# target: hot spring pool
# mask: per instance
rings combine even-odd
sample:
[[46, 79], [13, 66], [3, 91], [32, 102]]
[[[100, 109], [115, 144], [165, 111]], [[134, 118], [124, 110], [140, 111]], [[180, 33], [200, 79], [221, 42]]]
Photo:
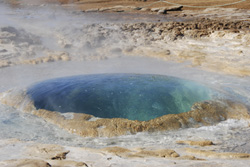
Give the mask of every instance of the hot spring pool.
[[105, 118], [125, 118], [131, 120], [147, 121], [167, 114], [176, 114], [189, 111], [194, 103], [200, 101], [211, 100], [214, 94], [214, 91], [207, 87], [198, 83], [173, 77], [161, 75], [141, 74], [95, 74], [93, 75], [84, 75], [60, 78], [44, 81], [31, 86], [27, 91], [27, 93], [34, 102], [36, 109], [44, 109], [52, 111], [58, 111], [62, 113], [72, 112], [77, 113], [83, 113], [92, 115], [96, 117]]

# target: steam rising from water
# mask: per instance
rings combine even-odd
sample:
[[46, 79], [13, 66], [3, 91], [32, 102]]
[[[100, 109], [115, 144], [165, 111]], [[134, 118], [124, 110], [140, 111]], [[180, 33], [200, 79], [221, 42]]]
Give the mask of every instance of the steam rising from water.
[[[169, 75], [201, 82], [220, 90], [234, 100], [239, 100], [245, 103], [249, 104], [250, 100], [248, 93], [250, 89], [249, 85], [250, 81], [249, 77], [242, 78], [205, 72], [197, 68], [188, 68], [184, 66], [188, 64], [178, 64], [171, 62], [165, 62], [154, 59], [137, 57], [127, 57], [120, 54], [119, 50], [113, 48], [122, 47], [119, 43], [121, 36], [114, 34], [113, 38], [107, 39], [100, 43], [99, 39], [104, 39], [100, 36], [88, 36], [88, 34], [83, 34], [83, 24], [103, 22], [97, 18], [101, 15], [92, 16], [88, 17], [82, 14], [77, 15], [63, 10], [59, 7], [54, 6], [50, 7], [45, 6], [34, 9], [30, 7], [23, 9], [17, 8], [13, 10], [5, 7], [0, 4], [0, 27], [6, 29], [5, 34], [16, 36], [18, 33], [26, 39], [38, 39], [38, 43], [27, 43], [27, 40], [17, 44], [16, 38], [3, 46], [8, 46], [7, 52], [3, 53], [7, 61], [25, 60], [45, 56], [50, 52], [67, 52], [72, 58], [93, 58], [93, 60], [99, 60], [95, 50], [96, 47], [112, 46], [116, 58], [105, 60], [89, 62], [84, 61], [82, 62], [60, 62], [56, 61], [50, 64], [39, 64], [32, 66], [26, 64], [7, 68], [0, 68], [0, 90], [3, 91], [16, 87], [24, 87], [33, 83], [39, 81], [60, 77], [76, 75], [102, 73], [111, 73], [115, 72], [122, 73], [143, 73]], [[159, 147], [173, 145], [173, 147], [179, 147], [173, 141], [179, 139], [195, 139], [200, 138], [213, 140], [214, 139], [223, 140], [227, 133], [233, 133], [235, 137], [239, 136], [233, 128], [243, 128], [248, 126], [247, 122], [229, 120], [218, 126], [206, 128], [181, 130], [173, 132], [165, 132], [152, 134], [144, 133], [113, 138], [109, 139], [105, 138], [89, 138], [83, 139], [68, 133], [48, 123], [43, 120], [27, 114], [23, 114], [13, 109], [1, 104], [0, 109], [1, 118], [0, 125], [1, 134], [0, 138], [13, 137], [25, 140], [33, 140], [48, 143], [52, 142], [78, 146], [100, 147], [112, 145], [133, 146], [153, 146], [158, 145]], [[102, 28], [111, 28], [115, 29], [118, 27], [103, 26]], [[14, 29], [18, 32], [17, 34], [9, 31]], [[98, 28], [92, 30], [97, 33]], [[240, 137], [235, 141], [241, 141]], [[245, 135], [247, 140], [247, 135], [242, 133], [241, 135]], [[9, 40], [8, 35], [5, 39]], [[108, 19], [104, 18], [104, 22]]]

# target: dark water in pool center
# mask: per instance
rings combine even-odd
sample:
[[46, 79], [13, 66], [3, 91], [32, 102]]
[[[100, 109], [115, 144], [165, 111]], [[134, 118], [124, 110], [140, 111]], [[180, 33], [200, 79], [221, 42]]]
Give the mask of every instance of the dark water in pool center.
[[194, 103], [199, 101], [210, 100], [213, 94], [212, 90], [200, 84], [190, 81], [168, 76], [145, 74], [96, 74], [94, 75], [84, 75], [53, 79], [38, 83], [30, 87], [27, 92], [33, 101], [37, 109], [45, 109], [53, 111], [58, 111], [63, 113], [70, 112], [90, 114], [102, 118], [126, 118], [132, 120], [136, 120], [145, 121], [168, 114], [175, 114], [189, 111]]

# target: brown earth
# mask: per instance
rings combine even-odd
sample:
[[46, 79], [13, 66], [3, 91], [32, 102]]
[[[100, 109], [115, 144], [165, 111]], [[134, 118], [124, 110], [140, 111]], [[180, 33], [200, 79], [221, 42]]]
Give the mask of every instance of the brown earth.
[[[166, 7], [173, 6], [173, 4], [165, 3], [158, 0], [42, 0], [44, 1], [35, 2], [36, 3], [58, 3], [58, 2], [62, 4], [76, 4], [79, 8], [84, 10], [89, 9], [107, 7], [113, 7], [118, 5], [125, 6], [134, 6], [138, 7], [149, 6], [150, 8], [159, 7]], [[219, 0], [221, 1], [213, 0], [180, 0], [177, 2], [174, 0], [165, 0], [168, 2], [173, 3], [177, 3], [184, 6], [183, 10], [191, 10], [189, 9], [196, 10], [203, 9], [207, 7], [208, 6], [214, 7], [218, 5], [230, 4], [232, 5], [221, 6], [227, 8], [250, 9], [250, 1], [248, 0], [243, 1], [239, 3], [233, 4], [234, 3], [239, 1], [241, 0]], [[30, 2], [34, 3], [34, 2], [25, 0], [19, 0], [21, 1], [14, 0], [12, 0], [8, 2], [14, 5], [30, 3]], [[195, 6], [193, 7], [186, 7], [188, 6]], [[158, 2], [160, 3], [155, 3]]]
[[[134, 6], [138, 7], [149, 6], [149, 8], [160, 7], [166, 7], [173, 6], [172, 4], [164, 3], [157, 0], [81, 0], [77, 2], [74, 3], [76, 4], [82, 9], [96, 8], [107, 7], [111, 7], [119, 5], [126, 6]], [[185, 7], [185, 5], [196, 6], [212, 6], [228, 4], [233, 3], [239, 1], [237, 0], [222, 0], [218, 1], [214, 0], [188, 0], [190, 1], [184, 0], [180, 0], [177, 2], [174, 0], [167, 0], [168, 2], [180, 4], [184, 6], [183, 10], [187, 10], [193, 9], [191, 10], [203, 9], [207, 7], [202, 8], [198, 8], [194, 7], [193, 8], [189, 7]], [[224, 6], [227, 8], [250, 9], [250, 4], [249, 0], [247, 0], [241, 3]], [[61, 0], [61, 2], [65, 3], [69, 1], [67, 0]], [[160, 3], [155, 3], [158, 2]], [[177, 6], [179, 5], [174, 5]]]

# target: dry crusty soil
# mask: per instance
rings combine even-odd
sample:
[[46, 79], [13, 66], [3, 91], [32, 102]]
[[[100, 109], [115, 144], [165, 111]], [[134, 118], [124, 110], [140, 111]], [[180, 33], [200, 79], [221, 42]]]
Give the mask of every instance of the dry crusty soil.
[[[72, 3], [76, 4], [79, 8], [84, 10], [89, 9], [105, 7], [110, 7], [119, 5], [124, 6], [135, 6], [140, 7], [149, 5], [149, 7], [164, 7], [173, 6], [172, 4], [164, 3], [165, 2], [160, 2], [160, 0], [44, 0], [38, 2], [42, 3], [46, 2], [47, 3], [53, 3], [72, 4]], [[237, 2], [242, 0], [189, 0], [177, 0], [179, 1], [171, 0], [166, 0], [167, 2], [174, 3], [182, 4], [184, 6], [183, 10], [189, 9], [196, 10], [205, 8], [205, 6], [209, 6], [213, 7], [219, 5], [230, 4], [232, 5], [223, 6], [226, 8], [250, 9], [250, 0], [246, 0], [239, 3], [235, 4], [231, 4]], [[17, 5], [17, 4], [30, 2], [31, 1], [23, 0], [10, 0], [9, 2], [12, 4]], [[185, 5], [194, 6], [200, 6], [200, 7], [204, 6], [204, 8], [195, 8], [185, 7]], [[155, 3], [155, 2], [159, 2], [160, 3]]]

